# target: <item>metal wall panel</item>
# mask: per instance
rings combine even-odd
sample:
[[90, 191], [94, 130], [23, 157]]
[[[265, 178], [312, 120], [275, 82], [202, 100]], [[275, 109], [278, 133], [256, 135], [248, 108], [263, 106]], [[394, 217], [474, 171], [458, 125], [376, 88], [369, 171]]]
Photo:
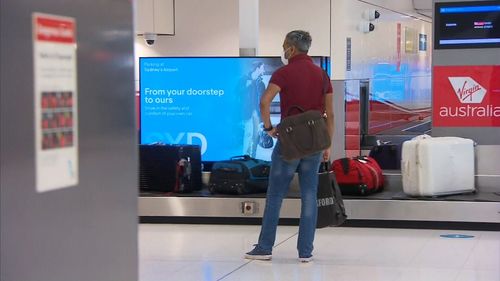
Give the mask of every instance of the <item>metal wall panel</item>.
[[[118, 281], [137, 280], [137, 151], [134, 114], [133, 29], [132, 2], [127, 0], [108, 0], [102, 1], [68, 0], [2, 0], [0, 5], [0, 129], [1, 263], [0, 280], [5, 281], [56, 281], [81, 280]], [[75, 17], [77, 24], [77, 57], [79, 124], [79, 186], [37, 194], [35, 187], [34, 99], [33, 68], [32, 12], [38, 12]]]
[[333, 143], [332, 150], [331, 159], [337, 159], [345, 157], [345, 99], [345, 80], [333, 80], [332, 83], [333, 88], [334, 124], [334, 128]]

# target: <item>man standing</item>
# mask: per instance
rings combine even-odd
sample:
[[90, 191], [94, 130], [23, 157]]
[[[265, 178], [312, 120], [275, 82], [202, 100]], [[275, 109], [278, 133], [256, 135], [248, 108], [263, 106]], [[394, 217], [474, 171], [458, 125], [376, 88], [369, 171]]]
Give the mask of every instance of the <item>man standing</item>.
[[321, 161], [328, 161], [330, 157], [330, 149], [287, 162], [281, 157], [279, 136], [277, 136], [277, 130], [272, 126], [270, 118], [270, 103], [279, 92], [280, 95], [281, 119], [300, 112], [291, 109], [295, 106], [299, 106], [304, 110], [318, 110], [327, 114], [327, 123], [330, 136], [333, 136], [333, 106], [332, 102], [333, 90], [328, 76], [320, 67], [316, 66], [307, 54], [311, 44], [312, 38], [308, 32], [297, 30], [288, 33], [284, 39], [282, 59], [285, 65], [274, 73], [260, 103], [261, 115], [264, 125], [264, 130], [274, 137], [278, 137], [278, 141], [273, 151], [271, 168], [265, 208], [259, 240], [254, 249], [246, 254], [245, 259], [271, 260], [282, 201], [288, 192], [289, 186], [294, 174], [298, 169], [301, 195], [301, 212], [297, 247], [300, 262], [308, 262], [312, 260], [312, 255], [317, 216], [317, 202], [318, 172]]

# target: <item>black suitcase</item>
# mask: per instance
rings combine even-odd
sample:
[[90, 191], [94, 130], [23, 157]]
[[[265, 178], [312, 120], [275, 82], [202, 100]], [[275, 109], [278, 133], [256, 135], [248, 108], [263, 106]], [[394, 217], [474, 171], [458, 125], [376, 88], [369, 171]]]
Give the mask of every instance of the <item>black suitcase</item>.
[[381, 168], [381, 169], [392, 170], [401, 170], [401, 150], [399, 145], [393, 144], [380, 144], [373, 147], [370, 151], [369, 156], [375, 159]]
[[270, 162], [252, 158], [247, 155], [234, 157], [227, 161], [222, 161], [214, 163], [211, 174], [209, 184], [209, 192], [214, 193], [230, 194], [239, 195], [257, 193], [265, 193], [267, 190], [270, 167]]
[[140, 190], [145, 191], [176, 192], [185, 193], [202, 189], [202, 184], [201, 173], [202, 169], [201, 164], [201, 154], [200, 147], [196, 145], [140, 145]]

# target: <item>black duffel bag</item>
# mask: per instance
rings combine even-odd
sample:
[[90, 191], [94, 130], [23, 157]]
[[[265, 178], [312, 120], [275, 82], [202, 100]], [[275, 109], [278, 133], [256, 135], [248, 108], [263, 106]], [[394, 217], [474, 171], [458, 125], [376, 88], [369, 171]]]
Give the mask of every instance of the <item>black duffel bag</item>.
[[400, 170], [401, 168], [400, 163], [401, 165], [401, 148], [399, 145], [388, 143], [377, 143], [370, 151], [369, 156], [375, 159], [379, 165], [382, 169], [395, 170]]
[[242, 156], [236, 156], [227, 161], [222, 161], [214, 163], [211, 173], [209, 184], [209, 190], [211, 193], [232, 194], [239, 195], [257, 193], [265, 193], [267, 190], [270, 170], [270, 162], [252, 158], [247, 155]]

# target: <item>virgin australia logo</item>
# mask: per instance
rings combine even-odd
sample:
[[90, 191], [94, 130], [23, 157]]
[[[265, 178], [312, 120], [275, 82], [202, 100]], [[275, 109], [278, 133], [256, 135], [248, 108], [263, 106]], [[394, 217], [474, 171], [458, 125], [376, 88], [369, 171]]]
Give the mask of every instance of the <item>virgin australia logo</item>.
[[483, 105], [478, 105], [482, 103], [487, 91], [485, 88], [470, 77], [448, 77], [449, 80], [455, 92], [457, 97], [462, 104], [461, 106], [441, 106], [439, 109], [439, 115], [442, 117], [447, 117], [474, 118], [479, 117], [481, 118], [486, 117], [490, 118], [493, 117], [497, 118], [500, 117], [500, 106], [496, 106], [491, 104]]
[[449, 80], [457, 96], [461, 103], [470, 104], [477, 104], [482, 102], [486, 94], [487, 90], [477, 82], [470, 77], [448, 77]]

